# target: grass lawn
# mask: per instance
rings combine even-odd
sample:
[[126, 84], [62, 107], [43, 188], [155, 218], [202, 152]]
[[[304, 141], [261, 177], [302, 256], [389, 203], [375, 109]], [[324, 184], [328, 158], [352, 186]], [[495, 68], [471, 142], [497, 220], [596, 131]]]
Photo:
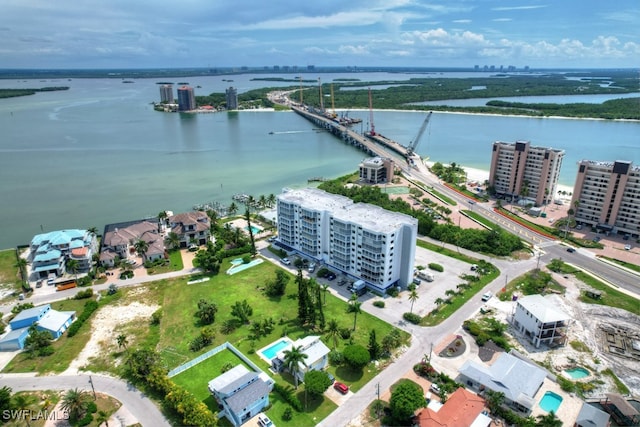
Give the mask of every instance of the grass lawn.
[[180, 250], [173, 250], [169, 252], [169, 263], [166, 265], [158, 266], [154, 266], [147, 269], [148, 274], [152, 275], [165, 273], [175, 271], [179, 271], [183, 269], [183, 264], [182, 255]]
[[[0, 290], [20, 290], [20, 282], [19, 271], [17, 267], [15, 267], [16, 261], [15, 249], [0, 250]], [[15, 299], [15, 297], [10, 296], [6, 297]]]

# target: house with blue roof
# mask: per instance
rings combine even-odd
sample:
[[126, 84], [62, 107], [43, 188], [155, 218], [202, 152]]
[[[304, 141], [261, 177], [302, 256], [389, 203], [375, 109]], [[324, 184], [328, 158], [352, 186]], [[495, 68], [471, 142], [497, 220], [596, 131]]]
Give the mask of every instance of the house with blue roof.
[[46, 331], [50, 333], [53, 339], [59, 338], [68, 328], [75, 319], [76, 315], [75, 311], [68, 311], [62, 312], [52, 309], [49, 303], [45, 305], [36, 307], [21, 311], [9, 323], [11, 331], [0, 340], [0, 351], [12, 351], [24, 348], [25, 341], [29, 334], [29, 328], [34, 325], [37, 330]]
[[86, 230], [76, 229], [69, 230], [60, 230], [39, 234], [33, 237], [30, 245], [31, 261], [31, 269], [36, 278], [47, 278], [50, 274], [59, 277], [66, 273], [66, 260], [73, 259], [78, 262], [78, 271], [83, 272], [87, 271], [91, 268], [93, 257], [98, 248], [96, 235]]
[[526, 415], [530, 414], [535, 405], [535, 396], [542, 386], [547, 375], [547, 371], [531, 363], [525, 361], [510, 354], [502, 353], [493, 364], [489, 366], [472, 361], [466, 361], [459, 370], [460, 382], [472, 390], [482, 392], [488, 389], [504, 394], [504, 404]]
[[222, 409], [218, 413], [219, 418], [226, 417], [234, 427], [239, 426], [259, 413], [269, 405], [269, 393], [273, 388], [274, 381], [264, 373], [250, 371], [243, 365], [238, 365], [208, 382], [209, 391]]

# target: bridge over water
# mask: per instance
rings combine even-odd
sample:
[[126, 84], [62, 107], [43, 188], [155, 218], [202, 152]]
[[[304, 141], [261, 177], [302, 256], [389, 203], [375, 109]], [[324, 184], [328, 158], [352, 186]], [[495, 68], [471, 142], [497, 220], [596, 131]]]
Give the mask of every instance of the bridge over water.
[[381, 135], [365, 136], [359, 134], [348, 127], [340, 124], [333, 120], [308, 110], [304, 107], [294, 106], [290, 106], [294, 111], [314, 123], [319, 127], [325, 129], [349, 144], [355, 146], [360, 149], [371, 155], [383, 157], [390, 157], [388, 149], [408, 160], [412, 157], [407, 148], [396, 142]]

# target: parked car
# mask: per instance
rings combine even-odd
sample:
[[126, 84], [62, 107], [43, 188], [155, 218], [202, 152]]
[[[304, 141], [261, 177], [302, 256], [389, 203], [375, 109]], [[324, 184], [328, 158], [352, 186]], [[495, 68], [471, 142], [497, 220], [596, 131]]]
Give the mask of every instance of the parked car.
[[192, 252], [196, 252], [199, 249], [197, 245], [193, 244], [190, 244], [188, 247], [188, 251]]
[[419, 286], [421, 284], [421, 280], [418, 278], [414, 278], [412, 282], [413, 282], [414, 285]]
[[491, 292], [487, 292], [482, 295], [482, 301], [486, 302], [487, 301], [492, 298], [492, 294]]
[[281, 262], [285, 265], [290, 265], [291, 263], [291, 262], [288, 257], [287, 259], [286, 257], [284, 258], [282, 258]]
[[472, 264], [470, 268], [472, 272], [473, 271], [476, 271], [478, 267], [476, 264]]
[[335, 390], [336, 390], [342, 394], [347, 394], [349, 391], [349, 387], [344, 384], [340, 382], [334, 382], [333, 386]]
[[258, 425], [262, 427], [276, 427], [266, 414], [262, 413], [258, 415]]
[[327, 280], [331, 281], [337, 278], [336, 274], [332, 273], [330, 273], [326, 276]]
[[315, 271], [316, 265], [315, 263], [310, 263], [308, 269], [309, 272], [312, 273]]
[[272, 236], [268, 238], [267, 241], [271, 243], [276, 241], [276, 237], [274, 236]]
[[626, 250], [630, 250], [631, 249], [631, 245], [628, 244], [624, 246], [625, 251]]
[[43, 283], [42, 284], [43, 280], [38, 280], [36, 283], [36, 288], [41, 288]]
[[435, 393], [438, 394], [440, 394], [440, 390], [439, 386], [435, 383], [432, 383], [430, 387], [430, 390]]
[[572, 253], [574, 253], [576, 251], [575, 248], [569, 247], [568, 249], [567, 247], [567, 252]]

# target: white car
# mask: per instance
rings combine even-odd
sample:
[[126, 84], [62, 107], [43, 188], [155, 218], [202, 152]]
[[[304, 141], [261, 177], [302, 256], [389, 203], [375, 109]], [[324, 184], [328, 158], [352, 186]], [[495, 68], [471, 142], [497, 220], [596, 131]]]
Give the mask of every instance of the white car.
[[487, 292], [482, 295], [482, 301], [485, 302], [492, 298], [492, 294], [491, 292]]
[[631, 249], [631, 245], [628, 244], [624, 246], [625, 251], [626, 250], [630, 250]]
[[438, 394], [440, 394], [440, 389], [438, 385], [434, 383], [432, 383], [430, 387], [430, 390], [435, 393]]
[[258, 425], [262, 427], [275, 427], [275, 423], [274, 425], [267, 415], [263, 414], [259, 414], [258, 417]]
[[285, 265], [290, 265], [291, 263], [291, 261], [287, 258], [286, 257], [281, 260], [281, 262]]

